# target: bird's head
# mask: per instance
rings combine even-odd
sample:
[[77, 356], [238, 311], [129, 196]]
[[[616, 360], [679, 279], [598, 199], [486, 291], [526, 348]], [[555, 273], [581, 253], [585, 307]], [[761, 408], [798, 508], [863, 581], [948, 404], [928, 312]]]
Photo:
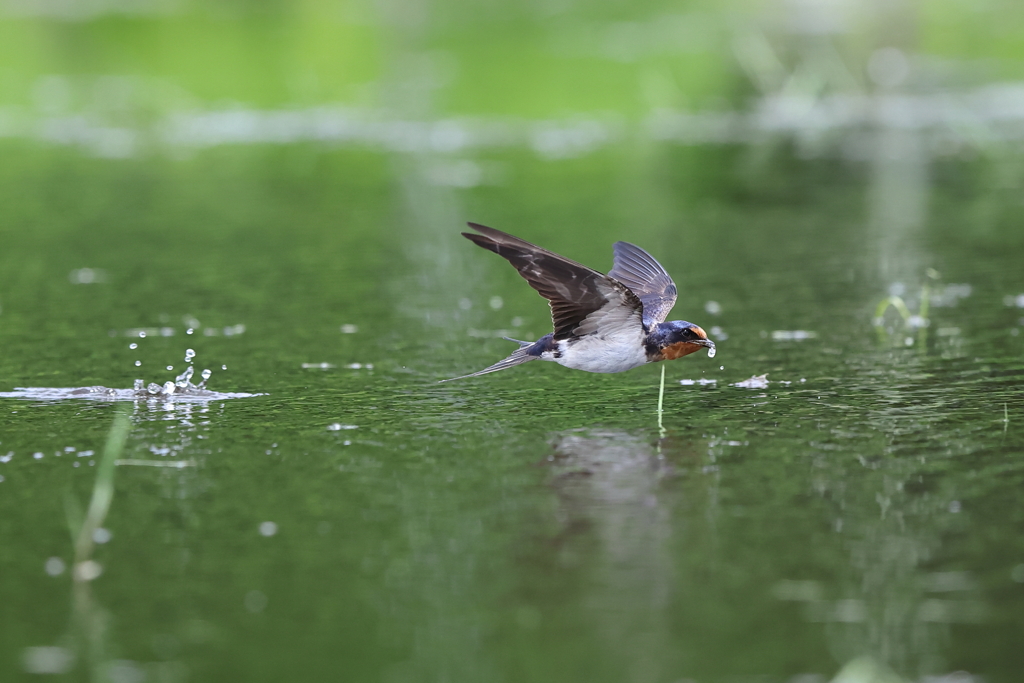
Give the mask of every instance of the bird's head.
[[708, 348], [712, 353], [715, 349], [715, 343], [708, 338], [706, 333], [701, 327], [685, 321], [672, 321], [658, 324], [648, 335], [646, 351], [650, 360], [655, 361], [677, 359], [697, 351], [703, 348]]

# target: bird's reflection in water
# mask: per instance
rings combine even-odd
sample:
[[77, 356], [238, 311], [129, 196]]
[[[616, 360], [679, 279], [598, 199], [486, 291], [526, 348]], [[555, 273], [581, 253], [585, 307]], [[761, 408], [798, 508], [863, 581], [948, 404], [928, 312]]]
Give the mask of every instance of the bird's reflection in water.
[[555, 540], [562, 566], [584, 568], [588, 589], [580, 606], [602, 640], [628, 660], [615, 663], [624, 666], [625, 681], [660, 681], [675, 669], [669, 607], [675, 579], [673, 552], [674, 519], [673, 510], [678, 501], [678, 488], [666, 485], [684, 459], [701, 457], [695, 444], [663, 442], [667, 455], [646, 438], [620, 431], [593, 429], [562, 432], [553, 439], [554, 452], [548, 458], [552, 473], [552, 485], [559, 496], [558, 512], [561, 532]]

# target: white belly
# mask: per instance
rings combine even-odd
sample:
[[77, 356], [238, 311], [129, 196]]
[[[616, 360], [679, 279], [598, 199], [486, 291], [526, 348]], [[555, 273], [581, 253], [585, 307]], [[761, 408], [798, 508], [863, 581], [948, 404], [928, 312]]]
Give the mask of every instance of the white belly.
[[552, 360], [568, 368], [597, 373], [612, 373], [623, 372], [640, 366], [646, 363], [647, 359], [643, 344], [642, 330], [623, 332], [600, 339], [595, 336], [587, 336], [570, 345], [564, 340], [558, 342], [560, 357], [546, 353], [541, 356], [543, 360]]

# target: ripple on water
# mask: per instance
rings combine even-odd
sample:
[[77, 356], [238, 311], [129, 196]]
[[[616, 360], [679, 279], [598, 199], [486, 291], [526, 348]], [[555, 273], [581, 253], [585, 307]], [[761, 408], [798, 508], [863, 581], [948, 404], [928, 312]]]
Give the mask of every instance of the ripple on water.
[[805, 330], [775, 330], [771, 332], [771, 337], [773, 341], [800, 341], [817, 338], [817, 332]]
[[718, 380], [713, 378], [700, 378], [696, 379], [683, 379], [679, 380], [679, 383], [684, 386], [690, 386], [694, 385], [705, 386], [713, 386], [717, 385]]
[[767, 379], [767, 372], [766, 374], [753, 376], [748, 379], [738, 382], [732, 384], [732, 386], [750, 389], [763, 389], [768, 387], [769, 383]]

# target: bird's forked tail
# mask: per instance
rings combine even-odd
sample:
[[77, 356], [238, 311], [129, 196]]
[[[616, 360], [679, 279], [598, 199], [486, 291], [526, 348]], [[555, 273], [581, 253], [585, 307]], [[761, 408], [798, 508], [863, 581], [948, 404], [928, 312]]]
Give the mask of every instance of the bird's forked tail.
[[488, 367], [477, 372], [453, 378], [442, 380], [439, 382], [446, 382], [478, 376], [510, 368], [526, 362], [538, 359], [538, 356], [529, 353], [529, 348], [533, 346], [533, 342], [527, 342], [503, 337], [506, 339], [520, 344], [520, 348], [516, 349], [514, 352], [504, 359]]

